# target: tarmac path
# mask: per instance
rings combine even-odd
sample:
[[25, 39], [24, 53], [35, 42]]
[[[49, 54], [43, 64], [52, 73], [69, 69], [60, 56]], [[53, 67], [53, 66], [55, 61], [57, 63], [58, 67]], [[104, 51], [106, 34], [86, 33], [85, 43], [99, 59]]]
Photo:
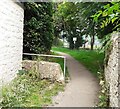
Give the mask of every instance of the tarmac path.
[[65, 90], [64, 92], [60, 92], [57, 96], [53, 97], [53, 107], [94, 107], [98, 101], [98, 97], [99, 89], [100, 89], [98, 81], [94, 75], [88, 70], [79, 62], [69, 55], [64, 53], [59, 52], [59, 54], [60, 54], [66, 57], [67, 61], [67, 68], [70, 75], [70, 82], [66, 85]]

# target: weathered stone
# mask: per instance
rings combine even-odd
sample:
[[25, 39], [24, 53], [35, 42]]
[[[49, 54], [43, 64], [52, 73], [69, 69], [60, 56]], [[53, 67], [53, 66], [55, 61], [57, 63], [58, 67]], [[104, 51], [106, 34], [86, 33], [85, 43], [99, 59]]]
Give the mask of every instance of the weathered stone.
[[[22, 67], [26, 70], [31, 70], [34, 66], [38, 66], [38, 62], [36, 61], [27, 60], [23, 60], [22, 65]], [[38, 68], [37, 69], [38, 71]]]
[[37, 61], [24, 60], [23, 63], [23, 68], [27, 70], [31, 70], [33, 67], [36, 68], [36, 71], [39, 72], [41, 80], [42, 79], [49, 79], [53, 81], [64, 82], [64, 78], [62, 70], [59, 64], [58, 63], [50, 62], [41, 61], [37, 62]]
[[106, 81], [108, 85], [108, 86], [110, 89], [109, 88], [110, 100], [110, 106], [113, 107], [119, 107], [120, 105], [120, 95], [119, 90], [120, 92], [119, 86], [120, 88], [119, 83], [120, 81], [119, 76], [120, 70], [120, 66], [119, 61], [120, 63], [120, 57], [119, 59], [120, 53], [119, 55], [120, 51], [120, 47], [119, 49], [120, 43], [117, 42], [120, 42], [120, 33], [118, 33], [114, 32], [112, 35], [111, 39], [113, 43], [113, 48], [110, 55], [109, 56], [108, 64], [109, 65], [105, 66], [105, 75]]
[[0, 3], [0, 83], [2, 80], [2, 84], [5, 83], [5, 84], [10, 82], [16, 75], [19, 69], [20, 70], [22, 68], [21, 61], [22, 63], [22, 58], [23, 40], [23, 26], [24, 10], [21, 6], [14, 2], [14, 0], [1, 0]]

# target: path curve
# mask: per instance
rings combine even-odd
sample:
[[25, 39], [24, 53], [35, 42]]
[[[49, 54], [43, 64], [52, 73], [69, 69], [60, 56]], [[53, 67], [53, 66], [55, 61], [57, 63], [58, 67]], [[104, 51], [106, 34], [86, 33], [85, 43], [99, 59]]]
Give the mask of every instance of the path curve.
[[69, 55], [64, 53], [59, 52], [59, 54], [60, 54], [66, 57], [67, 61], [67, 65], [68, 71], [70, 74], [70, 78], [71, 78], [70, 82], [66, 85], [65, 90], [64, 92], [60, 92], [58, 95], [53, 98], [54, 103], [53, 107], [91, 107], [95, 106], [98, 101], [98, 95], [100, 87], [99, 86], [98, 81], [82, 64]]

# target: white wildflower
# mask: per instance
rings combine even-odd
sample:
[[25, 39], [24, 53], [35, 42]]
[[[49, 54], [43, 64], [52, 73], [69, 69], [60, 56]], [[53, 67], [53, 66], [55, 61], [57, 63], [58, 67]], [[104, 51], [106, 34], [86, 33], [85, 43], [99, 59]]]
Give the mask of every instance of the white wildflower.
[[100, 85], [103, 85], [104, 83], [104, 81], [102, 80], [100, 80]]
[[105, 90], [100, 91], [103, 93], [105, 93]]

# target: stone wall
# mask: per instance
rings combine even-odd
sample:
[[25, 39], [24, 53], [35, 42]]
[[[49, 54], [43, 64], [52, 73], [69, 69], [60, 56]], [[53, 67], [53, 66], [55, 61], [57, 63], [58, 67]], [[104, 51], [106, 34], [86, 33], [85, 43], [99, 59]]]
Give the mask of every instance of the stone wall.
[[2, 81], [2, 83], [6, 83], [12, 80], [15, 76], [19, 69], [21, 69], [22, 56], [23, 42], [23, 24], [24, 12], [23, 7], [19, 4], [12, 1], [14, 0], [4, 0], [0, 1], [0, 81]]
[[112, 45], [113, 45], [112, 50], [109, 55], [109, 59], [107, 65], [105, 67], [105, 74], [107, 86], [109, 87], [110, 103], [110, 107], [116, 107], [120, 106], [120, 100], [119, 102], [120, 95], [119, 90], [120, 84], [119, 86], [120, 78], [120, 63], [119, 65], [120, 57], [120, 33], [118, 33], [114, 32], [112, 35], [111, 39]]

